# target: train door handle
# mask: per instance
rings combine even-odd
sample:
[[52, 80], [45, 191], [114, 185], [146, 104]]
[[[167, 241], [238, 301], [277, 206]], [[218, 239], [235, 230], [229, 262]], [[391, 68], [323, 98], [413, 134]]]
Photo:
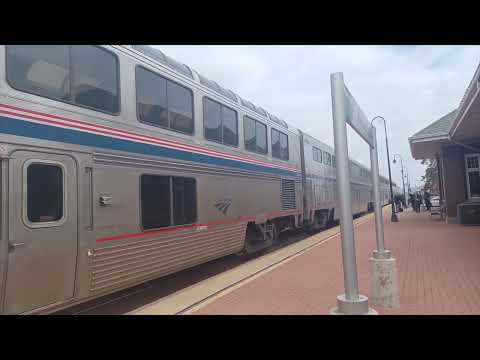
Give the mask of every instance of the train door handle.
[[18, 247], [24, 246], [26, 244], [24, 243], [9, 243], [9, 249], [12, 251], [16, 249]]

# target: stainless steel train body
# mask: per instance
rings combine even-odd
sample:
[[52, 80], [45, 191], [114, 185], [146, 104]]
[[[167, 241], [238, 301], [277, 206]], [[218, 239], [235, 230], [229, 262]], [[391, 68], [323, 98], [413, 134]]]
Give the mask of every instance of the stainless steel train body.
[[[330, 165], [313, 163], [312, 145], [332, 155], [332, 149], [187, 67], [146, 46], [0, 46], [0, 151], [1, 169], [0, 274], [0, 314], [49, 312], [122, 289], [233, 253], [252, 252], [272, 244], [283, 228], [320, 227], [324, 214], [336, 219], [334, 158]], [[368, 178], [352, 177], [354, 212], [365, 211], [372, 200]]]

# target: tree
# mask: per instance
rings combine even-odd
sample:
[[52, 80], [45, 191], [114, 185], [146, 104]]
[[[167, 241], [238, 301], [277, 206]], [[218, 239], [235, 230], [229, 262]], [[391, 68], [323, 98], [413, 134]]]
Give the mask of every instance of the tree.
[[423, 175], [421, 180], [424, 182], [424, 191], [428, 191], [432, 194], [439, 194], [439, 187], [438, 174], [437, 163], [435, 159], [423, 159], [421, 163], [422, 165], [426, 165], [425, 175]]

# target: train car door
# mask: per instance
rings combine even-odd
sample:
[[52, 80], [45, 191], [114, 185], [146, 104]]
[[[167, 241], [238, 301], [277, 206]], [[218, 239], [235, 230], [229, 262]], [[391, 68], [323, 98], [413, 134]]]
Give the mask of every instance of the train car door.
[[13, 152], [9, 161], [9, 249], [6, 288], [4, 309], [6, 313], [21, 313], [73, 298], [74, 293], [75, 272], [77, 257], [77, 168], [75, 160], [70, 156], [55, 154], [47, 154], [20, 150]]

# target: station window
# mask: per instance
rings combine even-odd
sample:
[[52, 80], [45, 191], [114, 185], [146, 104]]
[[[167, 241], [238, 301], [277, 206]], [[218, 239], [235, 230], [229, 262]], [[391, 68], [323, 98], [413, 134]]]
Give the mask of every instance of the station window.
[[319, 149], [315, 147], [313, 147], [313, 160], [317, 162], [322, 163], [322, 151]]
[[329, 166], [331, 166], [331, 154], [327, 152], [324, 152], [323, 156], [324, 158], [324, 163]]
[[247, 116], [244, 116], [244, 128], [245, 148], [246, 150], [262, 154], [268, 154], [267, 143], [267, 129], [266, 125]]
[[204, 130], [205, 138], [209, 140], [232, 146], [238, 146], [238, 125], [237, 114], [234, 110], [208, 98], [203, 98], [203, 108]]
[[142, 175], [140, 183], [141, 193], [141, 213], [142, 225], [144, 230], [152, 229], [170, 226], [175, 226], [194, 223], [196, 220], [196, 179], [190, 178], [150, 175]]
[[27, 216], [29, 221], [33, 223], [37, 223], [57, 221], [63, 217], [64, 209], [64, 191], [63, 172], [61, 167], [48, 164], [30, 164], [27, 169], [27, 194], [26, 198], [27, 204]]
[[189, 134], [193, 133], [194, 126], [193, 115], [193, 94], [191, 90], [150, 71], [142, 67], [136, 67], [137, 112], [140, 121], [148, 124], [165, 128]]
[[273, 128], [271, 130], [272, 152], [272, 156], [278, 158], [282, 160], [289, 160], [288, 135], [285, 134]]
[[53, 99], [113, 114], [118, 113], [120, 108], [119, 85], [118, 75], [119, 71], [118, 60], [114, 54], [100, 47], [91, 45], [10, 45], [6, 47], [7, 71], [7, 79], [10, 85], [18, 90]]

